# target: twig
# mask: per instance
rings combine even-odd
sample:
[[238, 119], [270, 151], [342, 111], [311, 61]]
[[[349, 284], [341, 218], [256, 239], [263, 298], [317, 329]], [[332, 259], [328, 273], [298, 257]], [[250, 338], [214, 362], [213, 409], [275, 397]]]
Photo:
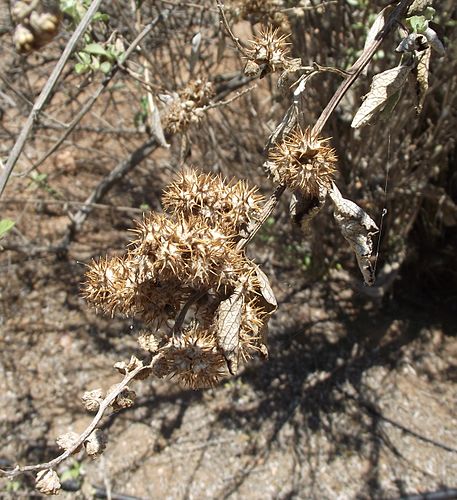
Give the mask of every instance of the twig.
[[[86, 202], [72, 201], [66, 200], [42, 199], [38, 198], [34, 199], [30, 198], [4, 198], [0, 200], [0, 203], [11, 204], [9, 203], [28, 204], [59, 205], [79, 206], [83, 206], [88, 204]], [[111, 210], [126, 212], [137, 213], [142, 213], [145, 211], [139, 208], [123, 206], [119, 206], [104, 204], [92, 203], [91, 206], [93, 208]]]
[[128, 158], [122, 161], [111, 171], [105, 176], [88, 197], [82, 206], [72, 218], [72, 223], [70, 229], [70, 233], [79, 230], [82, 225], [90, 214], [95, 203], [103, 197], [117, 181], [121, 179], [129, 172], [160, 146], [155, 138], [150, 138], [138, 148], [134, 152], [130, 154]]
[[26, 472], [35, 472], [48, 469], [53, 469], [60, 463], [68, 458], [79, 448], [95, 429], [107, 410], [115, 399], [128, 385], [137, 375], [143, 371], [152, 369], [157, 358], [153, 358], [148, 364], [139, 366], [125, 375], [123, 379], [101, 402], [97, 413], [91, 422], [86, 428], [78, 437], [74, 444], [57, 457], [48, 462], [34, 465], [18, 466], [11, 470], [6, 470], [0, 469], [0, 473], [8, 478], [12, 478]]
[[11, 151], [5, 166], [0, 175], [0, 197], [5, 188], [9, 178], [19, 158], [24, 147], [29, 134], [39, 114], [52, 92], [74, 48], [86, 29], [100, 5], [102, 0], [93, 0], [90, 6], [70, 39], [50, 76], [33, 106], [31, 111]]
[[227, 19], [225, 14], [224, 5], [219, 1], [221, 0], [217, 0], [217, 6], [219, 10], [221, 18], [221, 22], [224, 26], [228, 34], [234, 43], [236, 47], [244, 57], [248, 57], [248, 54], [246, 50], [241, 44], [238, 37], [235, 36], [232, 31], [230, 27]]
[[212, 103], [201, 108], [203, 112], [204, 111], [216, 108], [227, 105], [233, 102], [254, 89], [258, 86], [255, 84], [251, 86], [238, 92], [232, 97], [226, 100], [221, 100], [214, 103]]

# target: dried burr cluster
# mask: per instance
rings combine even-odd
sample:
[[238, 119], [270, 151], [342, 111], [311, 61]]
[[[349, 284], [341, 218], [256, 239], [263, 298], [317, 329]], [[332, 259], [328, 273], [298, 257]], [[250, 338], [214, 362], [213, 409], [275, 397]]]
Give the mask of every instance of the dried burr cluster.
[[266, 277], [255, 264], [245, 256], [242, 246], [238, 244], [243, 233], [259, 212], [262, 198], [243, 181], [225, 183], [222, 178], [188, 169], [179, 174], [166, 189], [162, 199], [165, 213], [151, 213], [138, 222], [129, 250], [120, 257], [102, 258], [89, 266], [84, 287], [85, 298], [99, 311], [112, 315], [116, 312], [143, 320], [148, 327], [138, 340], [142, 348], [156, 355], [155, 376], [171, 376], [193, 388], [212, 386], [227, 372], [236, 373], [239, 359], [247, 360], [256, 352], [266, 355], [265, 336], [268, 318], [276, 307]]
[[199, 123], [203, 117], [204, 113], [204, 107], [208, 104], [210, 99], [214, 94], [214, 87], [212, 83], [202, 79], [197, 79], [192, 81], [183, 89], [171, 96], [169, 106], [164, 121], [165, 127], [167, 131], [173, 134], [184, 131], [192, 124]]
[[259, 31], [259, 35], [249, 42], [250, 46], [246, 53], [247, 62], [244, 69], [244, 73], [248, 76], [256, 77], [258, 76], [262, 77], [269, 73], [273, 73], [279, 71], [289, 73], [296, 71], [301, 67], [301, 60], [289, 57], [290, 48], [287, 42], [288, 35], [281, 35], [278, 28], [273, 28], [270, 26]]
[[335, 167], [337, 159], [334, 150], [328, 146], [329, 139], [315, 137], [309, 128], [303, 130], [298, 126], [286, 135], [269, 151], [269, 161], [267, 166], [275, 182], [285, 185], [292, 190], [298, 190], [307, 198], [314, 198], [318, 197], [322, 189], [329, 190], [334, 179]]
[[61, 18], [61, 11], [60, 13], [58, 2], [53, 0], [43, 0], [39, 1], [33, 0], [21, 0], [13, 2], [11, 11], [12, 19], [16, 27], [14, 33], [13, 38], [16, 48], [20, 52], [27, 53], [42, 47], [51, 41], [58, 34]]

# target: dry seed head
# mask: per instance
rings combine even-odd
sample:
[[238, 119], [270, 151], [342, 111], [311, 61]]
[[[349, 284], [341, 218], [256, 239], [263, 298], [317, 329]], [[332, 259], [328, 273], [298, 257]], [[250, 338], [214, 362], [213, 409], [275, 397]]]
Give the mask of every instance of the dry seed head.
[[214, 386], [225, 373], [225, 362], [224, 358], [218, 350], [215, 338], [208, 332], [197, 325], [193, 325], [179, 337], [174, 338], [165, 346], [161, 352], [166, 356], [168, 367], [168, 374], [175, 378], [184, 385], [194, 389]]
[[186, 87], [175, 93], [163, 120], [166, 130], [171, 133], [176, 133], [187, 129], [192, 124], [199, 123], [202, 119], [204, 114], [203, 107], [207, 105], [210, 99], [214, 94], [214, 87], [212, 83], [202, 79], [198, 79], [190, 82]]
[[41, 471], [37, 473], [35, 485], [36, 489], [45, 495], [57, 495], [61, 488], [61, 484], [58, 476], [56, 472], [52, 469], [47, 469]]
[[104, 395], [102, 389], [94, 389], [96, 390], [87, 391], [83, 394], [82, 399], [83, 404], [86, 410], [90, 412], [94, 412], [98, 411], [100, 404], [103, 400]]
[[165, 189], [162, 200], [165, 209], [169, 211], [180, 211], [187, 217], [194, 215], [201, 215], [210, 226], [219, 228], [228, 235], [236, 236], [241, 226], [248, 224], [259, 212], [263, 197], [257, 194], [257, 188], [250, 188], [245, 181], [235, 181], [226, 182], [219, 176], [201, 173], [193, 169], [186, 169], [179, 173], [171, 184]]
[[133, 242], [135, 254], [147, 256], [152, 273], [161, 282], [168, 283], [174, 279], [183, 289], [188, 288], [196, 289], [213, 285], [217, 276], [217, 269], [224, 264], [240, 257], [234, 249], [234, 242], [218, 228], [209, 226], [207, 220], [200, 215], [186, 216], [179, 212], [173, 217], [166, 217], [155, 214], [151, 214], [138, 224], [136, 231], [138, 238]]
[[[124, 409], [132, 407], [136, 398], [136, 394], [135, 391], [131, 390], [127, 387], [125, 387], [120, 394], [119, 393], [111, 404], [114, 411], [118, 411]], [[108, 392], [116, 388], [114, 385]]]
[[106, 447], [107, 439], [104, 433], [99, 429], [95, 429], [84, 442], [84, 446], [87, 453], [92, 458], [96, 458], [101, 455]]
[[252, 65], [252, 62], [259, 66], [264, 74], [279, 71], [289, 70], [292, 64], [295, 68], [297, 64], [296, 60], [290, 58], [288, 55], [290, 51], [288, 42], [286, 42], [289, 35], [279, 35], [279, 29], [270, 26], [260, 30], [259, 35], [249, 42], [251, 46], [247, 51], [247, 56], [250, 63], [246, 66], [245, 71], [254, 72], [256, 67]]
[[[79, 435], [75, 432], [69, 432], [65, 434], [60, 436], [56, 439], [56, 443], [58, 447], [66, 451], [72, 448], [77, 442], [79, 438]], [[79, 451], [80, 447], [79, 447], [72, 453], [75, 453]]]
[[335, 151], [327, 145], [329, 139], [318, 138], [313, 136], [309, 128], [303, 131], [297, 127], [270, 150], [268, 163], [271, 174], [276, 182], [287, 185], [289, 189], [302, 191], [306, 197], [318, 197], [320, 188], [329, 189], [334, 178], [336, 158]]
[[88, 302], [103, 312], [113, 316], [116, 311], [127, 315], [132, 314], [135, 300], [136, 287], [138, 282], [138, 259], [134, 256], [128, 254], [121, 257], [107, 258], [101, 258], [97, 261], [92, 262], [86, 274], [86, 279], [84, 283], [83, 295]]

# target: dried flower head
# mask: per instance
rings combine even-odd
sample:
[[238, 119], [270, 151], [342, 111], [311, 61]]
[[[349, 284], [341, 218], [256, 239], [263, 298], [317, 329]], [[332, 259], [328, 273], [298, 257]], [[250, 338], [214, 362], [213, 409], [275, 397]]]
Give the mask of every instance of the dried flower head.
[[[56, 443], [59, 447], [60, 448], [66, 451], [70, 449], [75, 446], [76, 443], [78, 442], [79, 436], [76, 432], [69, 432], [65, 434], [60, 436], [56, 439]], [[73, 453], [75, 453], [79, 451], [81, 447], [79, 445], [79, 447], [75, 449]]]
[[41, 471], [37, 473], [35, 486], [37, 490], [46, 495], [55, 495], [59, 492], [61, 488], [61, 484], [58, 476], [56, 472], [52, 469], [47, 469]]
[[202, 79], [198, 79], [190, 82], [187, 86], [176, 93], [170, 103], [164, 118], [165, 127], [168, 132], [175, 133], [185, 130], [192, 124], [197, 124], [202, 120], [204, 113], [204, 107], [208, 104], [210, 99], [214, 94], [214, 87], [212, 83]]
[[138, 269], [135, 260], [126, 255], [122, 257], [106, 258], [101, 258], [97, 261], [92, 262], [86, 274], [86, 279], [84, 286], [83, 294], [87, 301], [100, 310], [105, 313], [113, 315], [117, 311], [126, 314], [131, 313], [134, 305], [136, 286], [138, 281], [137, 272]]
[[334, 150], [328, 146], [329, 139], [318, 138], [313, 136], [309, 128], [304, 131], [297, 127], [270, 150], [268, 165], [272, 176], [276, 182], [286, 184], [291, 190], [300, 190], [306, 197], [318, 197], [320, 188], [330, 188], [336, 170], [335, 165], [337, 160]]
[[162, 200], [165, 209], [171, 212], [181, 212], [187, 217], [200, 214], [207, 224], [214, 228], [218, 227], [228, 235], [236, 235], [241, 227], [247, 224], [258, 214], [263, 197], [257, 194], [257, 188], [250, 188], [245, 181], [232, 181], [227, 183], [219, 176], [201, 173], [193, 169], [186, 169], [179, 173], [170, 185], [165, 189]]
[[218, 280], [218, 269], [225, 264], [242, 258], [241, 254], [234, 249], [234, 241], [218, 227], [210, 227], [205, 219], [199, 215], [187, 217], [181, 212], [177, 212], [174, 217], [167, 217], [163, 215], [152, 213], [137, 224], [137, 239], [133, 242], [134, 248], [133, 253], [148, 257], [149, 266], [154, 276], [162, 282], [168, 282], [174, 279], [185, 288], [197, 289], [214, 285]]
[[188, 329], [179, 337], [172, 338], [167, 346], [164, 347], [162, 351], [166, 356], [169, 369], [169, 375], [176, 378], [179, 382], [186, 386], [194, 389], [214, 386], [225, 373], [225, 359], [218, 350], [215, 338], [208, 332], [202, 328], [197, 323]]
[[96, 458], [103, 453], [106, 447], [107, 441], [106, 436], [101, 429], [95, 429], [84, 442], [84, 446], [87, 453], [92, 458]]
[[102, 389], [94, 389], [96, 390], [87, 391], [83, 394], [82, 399], [83, 405], [88, 412], [94, 412], [98, 411], [100, 404], [103, 400], [104, 395]]
[[289, 45], [286, 41], [289, 35], [279, 34], [279, 29], [269, 26], [265, 29], [261, 29], [259, 33], [250, 43], [250, 47], [247, 51], [248, 62], [245, 68], [245, 73], [249, 76], [261, 76], [278, 71], [295, 71], [300, 67], [301, 61], [298, 59], [293, 59], [288, 56], [290, 50]]

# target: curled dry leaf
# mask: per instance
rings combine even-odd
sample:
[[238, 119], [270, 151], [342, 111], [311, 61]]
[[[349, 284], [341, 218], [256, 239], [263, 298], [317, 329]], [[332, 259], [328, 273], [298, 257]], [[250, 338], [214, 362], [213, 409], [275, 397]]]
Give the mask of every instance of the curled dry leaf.
[[[79, 439], [79, 435], [75, 432], [69, 432], [60, 436], [56, 439], [56, 442], [59, 447], [60, 448], [66, 451], [72, 448], [78, 440]], [[80, 448], [80, 447], [76, 448], [73, 453], [79, 452]]]
[[56, 472], [52, 469], [47, 469], [37, 473], [35, 486], [37, 490], [46, 495], [56, 495], [60, 491], [61, 487], [60, 481], [58, 476]]
[[364, 46], [365, 51], [373, 42], [377, 40], [378, 35], [384, 28], [386, 20], [386, 13], [389, 8], [389, 5], [380, 11], [370, 28], [367, 35]]
[[233, 375], [237, 374], [239, 353], [239, 333], [244, 302], [244, 296], [242, 292], [242, 287], [238, 287], [235, 291], [229, 298], [221, 302], [217, 310], [216, 317], [216, 333], [218, 345], [226, 361], [229, 372]]
[[384, 109], [389, 98], [401, 89], [406, 82], [408, 76], [412, 69], [411, 65], [402, 65], [388, 70], [374, 76], [371, 85], [370, 92], [366, 95], [365, 99], [356, 114], [351, 125], [354, 128], [358, 128], [366, 124]]
[[301, 226], [302, 230], [306, 232], [309, 230], [311, 222], [321, 210], [325, 204], [328, 190], [324, 187], [320, 185], [319, 190], [319, 195], [313, 198], [305, 197], [301, 192], [297, 191], [293, 193], [289, 206], [290, 214], [294, 221]]
[[350, 245], [356, 256], [358, 264], [364, 278], [365, 283], [370, 286], [374, 284], [374, 270], [370, 260], [373, 247], [372, 236], [378, 232], [378, 227], [368, 214], [360, 207], [352, 201], [343, 198], [338, 188], [333, 184], [329, 194], [334, 206], [334, 216], [343, 236]]
[[445, 55], [446, 50], [442, 40], [441, 39], [439, 35], [432, 27], [428, 26], [424, 32], [424, 34], [428, 41], [431, 47], [441, 56]]
[[423, 106], [425, 98], [429, 85], [428, 81], [429, 73], [429, 65], [430, 61], [431, 49], [429, 48], [422, 52], [419, 56], [417, 65], [413, 72], [416, 78], [416, 85], [417, 101], [416, 110], [418, 114], [422, 111]]
[[86, 410], [90, 412], [94, 412], [98, 411], [100, 404], [104, 397], [103, 391], [100, 389], [94, 389], [96, 390], [87, 391], [83, 394], [82, 399], [83, 405]]
[[262, 308], [270, 314], [276, 310], [278, 306], [276, 298], [270, 284], [267, 275], [259, 268], [261, 267], [256, 266], [255, 271], [256, 271], [256, 275], [259, 281], [260, 286], [260, 290], [263, 300]]
[[84, 442], [84, 446], [88, 455], [95, 459], [102, 453], [106, 447], [107, 440], [105, 434], [99, 429], [95, 429]]

